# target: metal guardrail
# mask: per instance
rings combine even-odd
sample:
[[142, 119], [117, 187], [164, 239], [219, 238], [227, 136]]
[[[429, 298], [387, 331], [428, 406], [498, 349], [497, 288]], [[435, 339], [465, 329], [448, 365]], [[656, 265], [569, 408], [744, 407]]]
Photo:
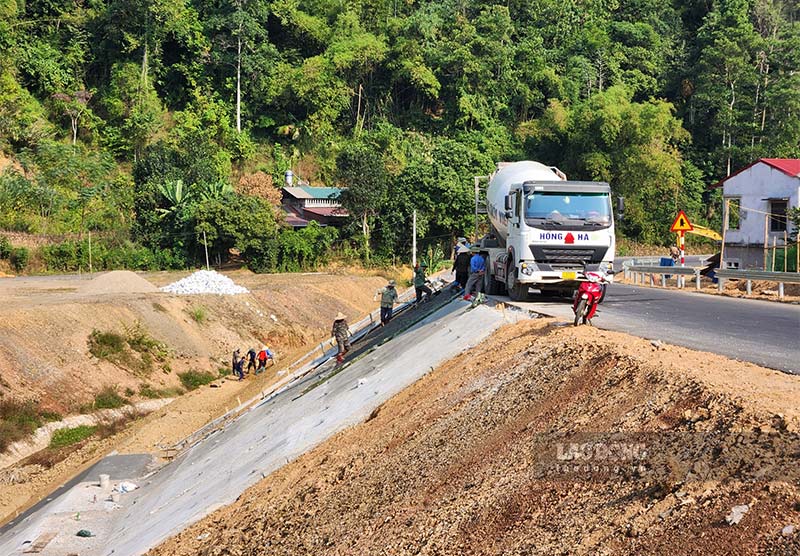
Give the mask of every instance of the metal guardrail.
[[667, 276], [675, 276], [679, 288], [684, 287], [684, 276], [694, 276], [696, 289], [700, 291], [700, 274], [701, 268], [697, 267], [661, 266], [633, 266], [624, 267], [625, 277], [632, 278], [634, 284], [645, 282], [645, 277], [649, 276], [650, 285], [654, 285], [653, 274], [661, 274], [661, 286], [666, 288]]
[[727, 279], [746, 280], [746, 291], [747, 295], [751, 295], [752, 291], [752, 280], [758, 280], [776, 282], [778, 283], [778, 291], [780, 299], [784, 297], [784, 283], [800, 283], [800, 273], [780, 272], [775, 272], [756, 270], [719, 269], [714, 272], [718, 280], [718, 287], [721, 292], [724, 287], [724, 281]]

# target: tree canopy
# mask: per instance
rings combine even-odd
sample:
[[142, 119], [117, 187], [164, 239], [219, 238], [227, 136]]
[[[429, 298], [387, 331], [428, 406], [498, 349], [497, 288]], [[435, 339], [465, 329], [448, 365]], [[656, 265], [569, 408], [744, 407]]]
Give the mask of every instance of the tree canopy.
[[[0, 168], [0, 227], [57, 234], [114, 230], [118, 242], [129, 241], [163, 253], [172, 265], [193, 264], [200, 255], [199, 232], [204, 231], [215, 253], [238, 251], [259, 269], [281, 266], [281, 251], [316, 262], [286, 231], [274, 206], [275, 192], [240, 186], [263, 174], [279, 185], [286, 168], [314, 184], [349, 186], [345, 201], [354, 219], [337, 237], [379, 257], [405, 256], [410, 239], [407, 222], [416, 208], [422, 234], [459, 236], [472, 230], [472, 177], [489, 173], [498, 161], [532, 159], [560, 167], [572, 179], [606, 180], [628, 203], [621, 234], [640, 241], [667, 242], [669, 221], [679, 207], [700, 223], [713, 224], [720, 214], [706, 186], [760, 157], [800, 157], [800, 4], [789, 0], [607, 0], [418, 0], [403, 2], [383, 0], [99, 0], [84, 2], [0, 0], [0, 149], [9, 163]], [[316, 230], [305, 233], [306, 240], [331, 243]], [[182, 202], [174, 197], [179, 180]]]

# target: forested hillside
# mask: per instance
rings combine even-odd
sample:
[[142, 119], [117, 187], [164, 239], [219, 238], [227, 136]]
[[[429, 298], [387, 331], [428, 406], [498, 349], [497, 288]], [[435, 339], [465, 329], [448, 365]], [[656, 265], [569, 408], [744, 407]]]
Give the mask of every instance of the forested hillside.
[[[678, 207], [706, 224], [718, 217], [718, 201], [704, 192], [707, 186], [758, 157], [800, 157], [800, 4], [792, 0], [391, 0], [0, 0], [0, 229], [67, 237], [63, 242], [42, 247], [39, 257], [52, 271], [86, 267], [88, 231], [94, 235], [95, 267], [178, 268], [201, 260], [203, 231], [213, 256], [224, 258], [233, 247], [254, 270], [294, 269], [316, 264], [334, 244], [363, 256], [362, 226], [369, 230], [373, 258], [406, 257], [410, 240], [407, 224], [416, 207], [423, 235], [468, 233], [472, 225], [472, 176], [490, 173], [496, 161], [528, 158], [559, 166], [572, 179], [606, 180], [627, 202], [624, 236], [646, 242], [668, 242], [667, 225]], [[351, 186], [346, 202], [354, 219], [344, 231], [311, 227], [299, 233], [284, 228], [274, 208], [283, 173], [287, 168], [314, 184]]]

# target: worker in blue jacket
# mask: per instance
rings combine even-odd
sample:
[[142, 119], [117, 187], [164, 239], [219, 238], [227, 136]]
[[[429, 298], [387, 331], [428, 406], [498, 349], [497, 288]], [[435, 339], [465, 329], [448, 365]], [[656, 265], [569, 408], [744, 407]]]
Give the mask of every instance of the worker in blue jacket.
[[470, 260], [470, 272], [465, 291], [465, 300], [471, 300], [473, 288], [479, 295], [483, 290], [484, 277], [486, 270], [486, 266], [484, 257], [479, 252], [475, 251]]

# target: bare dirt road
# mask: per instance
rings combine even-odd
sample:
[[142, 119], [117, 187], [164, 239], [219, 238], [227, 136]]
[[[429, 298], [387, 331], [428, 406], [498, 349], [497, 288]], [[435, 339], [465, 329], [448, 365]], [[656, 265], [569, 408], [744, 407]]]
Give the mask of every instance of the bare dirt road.
[[447, 363], [383, 405], [366, 422], [345, 431], [251, 487], [233, 505], [221, 509], [151, 552], [150, 556], [228, 555], [495, 554], [787, 555], [800, 553], [800, 536], [789, 527], [800, 527], [799, 465], [800, 378], [713, 355], [670, 346], [654, 347], [649, 341], [587, 327], [575, 329], [540, 320], [507, 326], [482, 344]]

